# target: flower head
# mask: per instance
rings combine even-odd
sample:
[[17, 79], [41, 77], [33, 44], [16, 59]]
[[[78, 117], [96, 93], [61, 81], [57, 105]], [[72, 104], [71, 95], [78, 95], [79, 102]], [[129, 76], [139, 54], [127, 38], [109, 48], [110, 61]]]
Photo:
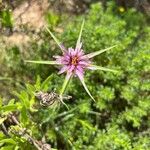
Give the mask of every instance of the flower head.
[[61, 74], [65, 72], [67, 72], [71, 73], [75, 75], [83, 76], [84, 69], [88, 68], [89, 65], [90, 67], [91, 62], [89, 58], [85, 56], [83, 51], [82, 49], [78, 49], [68, 48], [68, 50], [64, 52], [65, 53], [61, 56], [55, 56], [56, 60], [56, 62], [62, 65], [63, 65], [63, 66], [59, 72], [59, 74]]
[[61, 97], [64, 92], [68, 84], [71, 77], [73, 76], [77, 76], [80, 80], [84, 88], [90, 97], [94, 100], [93, 96], [92, 96], [87, 87], [84, 81], [84, 70], [87, 69], [97, 69], [105, 71], [117, 72], [114, 70], [103, 67], [97, 66], [92, 64], [91, 58], [92, 58], [104, 52], [113, 48], [114, 46], [88, 54], [84, 54], [84, 52], [82, 48], [81, 37], [84, 24], [84, 20], [83, 23], [82, 23], [79, 35], [75, 48], [70, 48], [66, 49], [53, 34], [48, 28], [46, 28], [47, 30], [60, 48], [62, 52], [62, 56], [54, 56], [55, 60], [56, 61], [33, 61], [27, 60], [26, 62], [38, 63], [45, 64], [56, 64], [61, 66], [61, 68], [59, 72], [59, 74], [65, 73], [65, 72], [67, 73], [61, 90], [60, 93]]

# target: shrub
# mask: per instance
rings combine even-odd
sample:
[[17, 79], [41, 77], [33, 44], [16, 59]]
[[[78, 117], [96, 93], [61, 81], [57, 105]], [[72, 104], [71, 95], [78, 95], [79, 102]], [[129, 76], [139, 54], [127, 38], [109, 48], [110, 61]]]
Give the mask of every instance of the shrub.
[[[150, 103], [149, 88], [150, 90], [149, 77], [149, 49], [150, 45], [149, 41], [150, 37], [150, 28], [147, 24], [143, 15], [131, 9], [120, 14], [115, 11], [116, 7], [112, 3], [108, 3], [108, 8], [104, 11], [100, 3], [92, 5], [90, 12], [85, 16], [86, 22], [83, 34], [83, 48], [87, 53], [117, 44], [118, 46], [112, 50], [107, 52], [96, 58], [96, 63], [109, 68], [113, 68], [119, 71], [117, 75], [112, 73], [99, 71], [86, 73], [86, 79], [87, 85], [94, 95], [96, 102], [92, 102], [82, 87], [79, 82], [73, 82], [78, 79], [74, 79], [69, 86], [66, 94], [72, 96], [72, 99], [67, 101], [66, 102], [70, 109], [68, 110], [62, 105], [53, 105], [47, 108], [40, 107], [33, 93], [38, 90], [46, 91], [56, 88], [56, 92], [60, 88], [64, 78], [56, 75], [55, 68], [32, 64], [33, 65], [23, 64], [30, 70], [22, 70], [27, 73], [24, 75], [32, 76], [33, 72], [41, 75], [42, 79], [38, 78], [34, 85], [27, 83], [25, 89], [15, 93], [17, 97], [6, 105], [0, 107], [1, 117], [0, 123], [5, 125], [7, 120], [7, 115], [11, 112], [17, 112], [17, 117], [19, 121], [19, 125], [11, 125], [8, 129], [11, 137], [8, 137], [1, 132], [0, 137], [0, 142], [3, 147], [8, 149], [19, 148], [33, 149], [34, 144], [28, 140], [25, 136], [18, 134], [24, 129], [28, 130], [25, 133], [40, 141], [43, 139], [53, 147], [59, 149], [86, 149], [90, 150], [94, 149], [99, 150], [128, 150], [132, 149], [137, 150], [148, 150], [150, 146], [149, 133], [150, 126], [149, 125]], [[63, 34], [59, 36], [64, 42], [65, 46], [70, 46], [75, 45], [75, 43], [83, 16], [78, 16], [65, 26]], [[51, 40], [49, 44], [47, 38], [39, 47], [35, 43], [30, 49], [34, 49], [34, 55], [28, 55], [28, 58], [34, 59], [40, 58], [49, 59], [53, 54], [51, 43]], [[41, 82], [49, 74], [53, 74], [43, 82]], [[45, 32], [42, 36], [46, 36]]]

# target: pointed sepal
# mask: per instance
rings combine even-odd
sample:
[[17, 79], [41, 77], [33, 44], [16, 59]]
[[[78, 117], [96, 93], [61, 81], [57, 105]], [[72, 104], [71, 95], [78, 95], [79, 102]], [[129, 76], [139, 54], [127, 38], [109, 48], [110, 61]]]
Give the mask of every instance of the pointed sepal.
[[104, 49], [94, 52], [90, 53], [86, 55], [85, 56], [89, 58], [92, 58], [96, 56], [101, 54], [102, 53], [112, 49], [113, 48], [117, 46], [118, 45], [115, 45], [110, 47], [105, 49]]
[[87, 93], [91, 98], [95, 103], [95, 100], [93, 96], [92, 96], [85, 83], [83, 76], [80, 72], [76, 72], [76, 73], [82, 84]]
[[51, 31], [46, 27], [45, 26], [46, 29], [54, 40], [58, 46], [59, 46], [63, 53], [66, 51], [65, 48], [61, 43]]
[[55, 61], [41, 61], [43, 60], [39, 61], [29, 60], [25, 60], [25, 62], [30, 63], [42, 64], [55, 65], [55, 64], [57, 65], [60, 64]]
[[79, 49], [80, 50], [82, 45], [81, 40], [82, 33], [85, 21], [84, 19], [82, 22], [82, 23], [79, 34], [78, 39], [76, 45], [76, 49]]
[[107, 71], [111, 72], [116, 73], [119, 71], [111, 69], [108, 68], [95, 65], [90, 65], [88, 68], [92, 70], [98, 70]]

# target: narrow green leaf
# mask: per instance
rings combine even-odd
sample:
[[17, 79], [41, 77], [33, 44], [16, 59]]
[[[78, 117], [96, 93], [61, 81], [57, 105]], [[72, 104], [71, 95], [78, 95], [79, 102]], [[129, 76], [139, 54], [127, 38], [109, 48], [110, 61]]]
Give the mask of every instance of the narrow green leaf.
[[59, 64], [55, 61], [41, 61], [43, 60], [39, 61], [35, 61], [29, 60], [25, 60], [25, 62], [31, 63], [44, 64], [52, 65], [57, 64], [57, 65]]
[[15, 103], [15, 99], [11, 99], [11, 101], [10, 99], [8, 105], [13, 105]]
[[118, 45], [114, 45], [114, 46], [104, 49], [94, 52], [91, 53], [86, 55], [85, 56], [89, 58], [92, 58], [100, 54], [113, 48], [117, 46]]
[[7, 118], [8, 117], [1, 118], [0, 116], [0, 126]]
[[84, 19], [82, 22], [82, 23], [79, 35], [76, 45], [76, 48], [78, 48], [78, 46], [79, 46], [81, 42], [81, 38], [84, 25], [85, 21]]
[[95, 101], [95, 100], [88, 89], [84, 81], [84, 78], [80, 78], [79, 76], [79, 78], [84, 88], [93, 101]]
[[34, 86], [36, 90], [41, 90], [41, 78], [38, 74], [37, 77], [36, 82]]
[[21, 91], [21, 93], [14, 92], [14, 93], [20, 100], [23, 106], [24, 106], [28, 109], [30, 106], [29, 96], [27, 92], [23, 91]]
[[9, 138], [10, 139], [6, 139], [0, 140], [0, 143], [7, 143], [14, 144], [15, 146], [16, 143], [13, 139]]
[[63, 95], [64, 91], [65, 91], [67, 86], [69, 83], [70, 79], [72, 75], [72, 73], [67, 73], [67, 74], [64, 81], [63, 85], [60, 92], [60, 95]]
[[93, 65], [89, 65], [94, 69], [99, 70], [112, 72], [117, 73], [118, 71], [111, 69], [99, 66]]
[[6, 146], [5, 144], [5, 146], [0, 148], [0, 150], [14, 150], [14, 145], [10, 145]]
[[60, 48], [62, 51], [61, 43], [51, 31], [46, 27], [45, 26], [46, 29], [54, 40]]
[[65, 91], [67, 87], [67, 85], [68, 85], [72, 75], [72, 73], [67, 72], [67, 74], [64, 81], [62, 88], [60, 92], [60, 100], [62, 103], [63, 104], [68, 108], [66, 109], [69, 109], [67, 105], [63, 102], [63, 94]]
[[12, 80], [12, 78], [6, 77], [0, 77], [0, 80]]
[[49, 85], [48, 82], [49, 84], [53, 77], [53, 74], [49, 76], [42, 82], [41, 87], [41, 89], [47, 90]]
[[12, 105], [8, 105], [1, 107], [0, 106], [0, 111], [7, 112], [9, 112], [17, 110], [18, 106], [19, 105], [14, 104]]
[[89, 129], [90, 130], [94, 130], [95, 132], [96, 128], [92, 127], [93, 126], [86, 121], [79, 119], [76, 120], [80, 123], [81, 123], [81, 125]]
[[28, 83], [26, 85], [27, 92], [31, 95], [33, 95], [33, 94], [36, 89], [34, 86]]
[[20, 149], [19, 146], [16, 145], [14, 149], [15, 150], [19, 150]]
[[29, 123], [29, 121], [28, 123], [29, 119], [27, 113], [28, 112], [25, 106], [23, 106], [20, 112], [20, 118], [21, 122], [25, 125]]

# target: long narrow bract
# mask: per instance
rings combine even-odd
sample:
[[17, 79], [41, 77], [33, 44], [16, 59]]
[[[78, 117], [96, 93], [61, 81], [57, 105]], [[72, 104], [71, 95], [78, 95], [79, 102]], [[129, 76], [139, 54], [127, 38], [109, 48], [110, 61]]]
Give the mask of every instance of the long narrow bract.
[[104, 67], [99, 66], [95, 65], [91, 65], [90, 64], [89, 69], [95, 70], [99, 70], [112, 72], [117, 73], [118, 71]]
[[60, 91], [60, 95], [64, 95], [63, 94], [67, 86], [68, 85], [72, 75], [73, 74], [69, 72], [68, 71], [64, 81], [63, 85]]
[[85, 83], [84, 78], [82, 78], [78, 76], [84, 88], [93, 101], [95, 101], [94, 97], [92, 96]]
[[76, 48], [74, 49], [81, 49], [82, 43], [81, 42], [81, 38], [84, 25], [84, 21], [85, 22], [83, 19], [81, 27], [78, 38], [76, 45]]
[[33, 63], [42, 64], [54, 65], [57, 64], [57, 65], [59, 64], [55, 61], [37, 61], [29, 60], [25, 60], [25, 62]]
[[64, 47], [61, 43], [51, 31], [46, 27], [45, 26], [46, 29], [54, 40], [60, 48], [64, 54], [65, 48]]
[[112, 49], [113, 48], [117, 46], [118, 45], [115, 45], [110, 47], [105, 49], [104, 49], [94, 52], [90, 53], [86, 55], [85, 56], [89, 58], [92, 58], [96, 56], [101, 54], [102, 53]]
[[69, 109], [67, 105], [63, 102], [63, 94], [66, 88], [67, 88], [67, 84], [68, 85], [72, 75], [73, 74], [69, 72], [68, 71], [64, 81], [63, 85], [60, 91], [60, 99], [61, 103], [65, 105], [67, 108], [68, 109]]

